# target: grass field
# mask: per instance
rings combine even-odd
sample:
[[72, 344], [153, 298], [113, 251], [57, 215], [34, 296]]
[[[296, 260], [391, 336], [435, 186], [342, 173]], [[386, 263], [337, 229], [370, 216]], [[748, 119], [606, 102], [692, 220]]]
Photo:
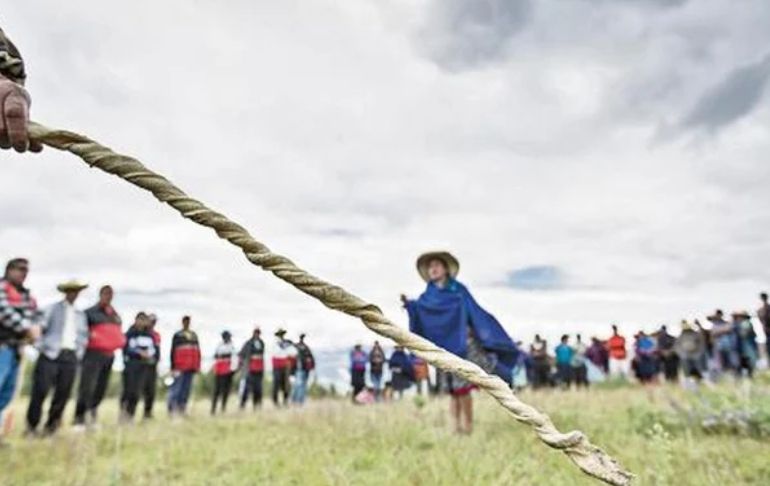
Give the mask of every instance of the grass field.
[[[483, 394], [478, 395], [476, 429], [470, 438], [452, 435], [445, 399], [422, 401], [408, 398], [399, 403], [357, 408], [344, 401], [328, 400], [309, 404], [305, 410], [273, 410], [208, 418], [207, 403], [196, 402], [191, 419], [170, 422], [163, 416], [150, 423], [116, 427], [114, 399], [106, 405], [103, 429], [80, 435], [66, 429], [55, 439], [23, 439], [18, 426], [8, 449], [0, 451], [0, 483], [4, 485], [237, 485], [270, 484], [324, 485], [399, 484], [424, 485], [534, 484], [553, 485], [596, 484], [578, 471], [564, 455], [541, 445], [529, 429], [515, 422]], [[770, 484], [770, 385], [756, 382], [750, 389], [729, 384], [697, 396], [672, 387], [661, 387], [649, 393], [637, 387], [622, 386], [585, 392], [524, 393], [523, 398], [547, 411], [561, 429], [580, 428], [637, 475], [636, 484], [709, 485]], [[23, 402], [17, 408], [17, 417], [23, 416]]]

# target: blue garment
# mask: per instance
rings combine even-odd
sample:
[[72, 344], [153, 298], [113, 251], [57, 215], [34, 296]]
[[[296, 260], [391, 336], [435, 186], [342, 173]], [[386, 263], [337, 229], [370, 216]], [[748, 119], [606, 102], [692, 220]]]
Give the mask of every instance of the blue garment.
[[193, 379], [196, 372], [190, 371], [186, 371], [180, 373], [174, 380], [168, 392], [168, 409], [170, 413], [176, 412], [180, 412], [184, 413], [188, 402], [192, 387]]
[[301, 405], [305, 403], [307, 387], [308, 375], [308, 371], [304, 370], [298, 370], [295, 374], [295, 380], [294, 385], [292, 389], [292, 402], [295, 404]]
[[567, 344], [561, 343], [555, 349], [555, 353], [556, 361], [557, 365], [571, 365], [572, 360], [574, 355], [574, 349]]
[[10, 403], [13, 397], [17, 381], [19, 363], [16, 350], [10, 347], [4, 345], [0, 345], [0, 423], [2, 423], [2, 412]]
[[494, 372], [507, 382], [511, 381], [512, 371], [519, 352], [514, 342], [497, 320], [477, 303], [465, 286], [455, 280], [450, 280], [443, 289], [430, 282], [420, 298], [406, 303], [410, 321], [410, 330], [452, 353], [463, 358], [468, 358], [468, 328], [472, 330], [478, 342], [486, 353], [493, 355], [491, 361], [495, 363]]

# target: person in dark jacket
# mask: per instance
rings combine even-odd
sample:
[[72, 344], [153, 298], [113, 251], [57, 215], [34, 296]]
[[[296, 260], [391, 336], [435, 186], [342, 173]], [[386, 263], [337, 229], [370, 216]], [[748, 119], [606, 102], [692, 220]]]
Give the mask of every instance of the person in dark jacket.
[[26, 435], [33, 436], [38, 434], [37, 428], [43, 415], [43, 404], [52, 389], [53, 394], [44, 431], [46, 435], [54, 434], [59, 427], [66, 404], [69, 400], [76, 376], [79, 361], [83, 356], [88, 338], [88, 328], [85, 312], [76, 307], [75, 303], [81, 291], [88, 285], [72, 280], [58, 285], [57, 289], [64, 294], [64, 299], [46, 309], [42, 321], [42, 335], [36, 346], [40, 352], [33, 374], [33, 384], [27, 414], [27, 426]]
[[355, 404], [356, 396], [366, 387], [365, 376], [368, 358], [368, 357], [362, 348], [362, 344], [356, 344], [350, 354], [350, 371], [351, 377], [352, 399]]
[[98, 303], [85, 311], [89, 328], [89, 338], [86, 351], [81, 366], [79, 389], [74, 421], [77, 430], [82, 430], [86, 423], [87, 415], [91, 420], [91, 424], [95, 423], [99, 405], [104, 397], [109, 384], [114, 358], [114, 352], [125, 345], [125, 337], [121, 329], [121, 318], [112, 305], [114, 293], [111, 286], [105, 285], [100, 290]]
[[251, 338], [245, 342], [241, 349], [239, 354], [240, 362], [240, 367], [243, 371], [243, 378], [244, 382], [241, 387], [240, 408], [244, 409], [250, 396], [252, 403], [254, 409], [261, 406], [263, 395], [264, 363], [264, 357], [265, 347], [264, 342], [261, 338], [261, 331], [259, 327], [256, 327]]
[[168, 410], [170, 415], [178, 414], [185, 415], [187, 405], [192, 388], [194, 376], [200, 370], [201, 356], [198, 335], [190, 329], [191, 321], [190, 316], [183, 316], [182, 321], [182, 329], [173, 335], [171, 349], [171, 368], [174, 379], [168, 393]]
[[150, 329], [150, 318], [145, 312], [139, 312], [136, 316], [134, 324], [126, 333], [126, 343], [123, 351], [125, 363], [124, 380], [124, 399], [122, 420], [131, 421], [134, 417], [137, 405], [144, 391], [147, 380], [150, 378], [157, 354], [154, 337]]
[[302, 333], [299, 337], [299, 341], [295, 345], [297, 354], [294, 378], [295, 376], [294, 384], [292, 388], [292, 403], [299, 406], [303, 405], [306, 399], [308, 382], [310, 372], [315, 368], [315, 360], [312, 352], [305, 340], [306, 334]]
[[657, 335], [657, 347], [666, 382], [677, 382], [679, 378], [679, 374], [680, 360], [675, 348], [676, 344], [676, 338], [667, 332], [667, 328], [664, 324], [660, 329]]
[[143, 392], [144, 406], [144, 419], [148, 420], [153, 418], [153, 410], [156, 393], [157, 383], [157, 368], [160, 361], [161, 337], [157, 329], [157, 317], [154, 313], [149, 315], [149, 330], [153, 337], [156, 353], [153, 361], [145, 365], [148, 367], [148, 374]]
[[412, 364], [403, 346], [397, 345], [388, 361], [389, 368], [391, 372], [391, 384], [394, 394], [397, 394], [399, 399], [403, 397], [403, 391], [412, 386]]

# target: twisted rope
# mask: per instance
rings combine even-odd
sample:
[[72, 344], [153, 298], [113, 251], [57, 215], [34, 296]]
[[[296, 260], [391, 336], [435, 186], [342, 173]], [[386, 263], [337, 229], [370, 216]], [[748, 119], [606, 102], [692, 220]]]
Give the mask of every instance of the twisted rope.
[[71, 152], [91, 166], [118, 177], [153, 194], [158, 200], [171, 206], [185, 218], [212, 229], [222, 238], [241, 249], [249, 261], [320, 301], [328, 307], [358, 318], [371, 330], [409, 349], [422, 359], [441, 369], [458, 375], [489, 393], [518, 421], [530, 425], [544, 444], [565, 453], [584, 472], [607, 483], [620, 486], [630, 484], [633, 476], [602, 450], [592, 444], [581, 431], [562, 433], [557, 430], [548, 416], [518, 399], [507, 384], [498, 377], [489, 375], [475, 364], [460, 358], [424, 339], [401, 328], [386, 318], [378, 307], [299, 268], [288, 258], [274, 253], [264, 244], [256, 240], [241, 226], [189, 196], [164, 177], [148, 169], [136, 159], [118, 154], [86, 137], [72, 132], [51, 129], [33, 122], [30, 126], [30, 137], [56, 149]]

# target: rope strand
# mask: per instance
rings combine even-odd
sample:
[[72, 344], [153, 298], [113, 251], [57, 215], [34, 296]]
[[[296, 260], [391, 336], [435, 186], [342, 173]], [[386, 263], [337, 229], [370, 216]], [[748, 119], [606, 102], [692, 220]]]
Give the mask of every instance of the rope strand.
[[51, 129], [35, 123], [30, 123], [30, 137], [51, 147], [74, 154], [91, 166], [118, 177], [153, 194], [158, 200], [171, 206], [185, 218], [212, 229], [222, 238], [241, 249], [249, 261], [318, 300], [330, 308], [358, 318], [371, 330], [409, 349], [422, 359], [443, 370], [458, 375], [489, 393], [518, 421], [530, 425], [544, 444], [565, 453], [585, 473], [609, 484], [620, 486], [629, 485], [633, 475], [622, 468], [620, 464], [591, 442], [581, 431], [562, 433], [557, 430], [548, 416], [518, 399], [507, 384], [498, 377], [489, 375], [478, 366], [444, 350], [388, 320], [377, 306], [366, 302], [342, 288], [327, 282], [299, 268], [288, 258], [274, 253], [265, 245], [252, 237], [246, 229], [188, 195], [164, 177], [148, 169], [136, 159], [118, 154], [86, 137], [72, 132]]

